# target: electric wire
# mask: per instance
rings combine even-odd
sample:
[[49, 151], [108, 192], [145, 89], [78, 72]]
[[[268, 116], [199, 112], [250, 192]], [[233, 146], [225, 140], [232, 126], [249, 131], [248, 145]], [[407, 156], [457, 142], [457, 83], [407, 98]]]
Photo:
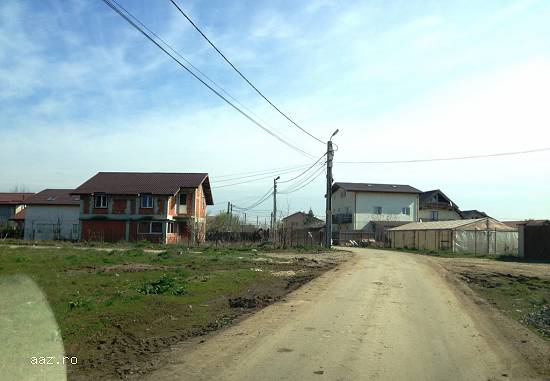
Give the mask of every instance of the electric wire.
[[282, 138], [275, 133], [264, 126], [258, 121], [242, 110], [219, 92], [207, 83], [190, 69], [183, 63], [146, 32], [135, 22], [129, 17], [126, 13], [136, 20], [137, 18], [127, 11], [124, 12], [119, 9], [120, 5], [114, 0], [103, 0], [103, 2], [124, 19], [133, 27], [141, 33], [186, 71], [234, 109], [265, 132], [272, 136], [284, 144], [310, 158], [314, 158], [314, 156], [310, 154]]
[[288, 180], [280, 181], [278, 182], [281, 183], [285, 183], [290, 182], [300, 177], [306, 173], [314, 167], [319, 161], [325, 157], [327, 153], [325, 153], [320, 157], [309, 167], [304, 171], [298, 175]]
[[193, 21], [178, 5], [174, 0], [170, 0], [171, 2], [177, 9], [188, 21], [201, 35], [216, 51], [234, 70], [242, 78], [268, 103], [277, 111], [284, 117], [289, 121], [296, 127], [309, 136], [314, 139], [323, 144], [325, 144], [325, 142], [316, 137], [312, 134], [303, 128], [299, 125], [292, 119], [283, 112], [274, 104], [254, 85], [251, 82], [217, 47]]

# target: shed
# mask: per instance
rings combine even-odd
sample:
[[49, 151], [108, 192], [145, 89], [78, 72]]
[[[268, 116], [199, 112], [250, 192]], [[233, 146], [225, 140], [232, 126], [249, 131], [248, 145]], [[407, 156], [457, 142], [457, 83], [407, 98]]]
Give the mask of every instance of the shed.
[[529, 220], [518, 223], [519, 235], [519, 256], [529, 260], [534, 260], [538, 261], [542, 260], [546, 261], [550, 260], [550, 220]]
[[467, 253], [497, 255], [505, 254], [510, 255], [518, 255], [518, 231], [490, 217], [476, 219], [424, 222], [415, 222], [389, 229], [388, 233], [392, 248], [404, 248], [437, 251], [449, 251], [457, 253]]

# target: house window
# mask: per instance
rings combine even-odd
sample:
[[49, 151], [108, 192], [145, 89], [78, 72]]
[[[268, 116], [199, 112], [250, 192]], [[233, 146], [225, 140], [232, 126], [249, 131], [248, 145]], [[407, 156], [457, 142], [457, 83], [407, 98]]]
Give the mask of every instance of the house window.
[[409, 215], [410, 215], [410, 207], [406, 207], [402, 208], [402, 214]]
[[341, 198], [345, 198], [347, 194], [345, 190], [342, 190], [341, 194]]
[[139, 233], [146, 234], [162, 234], [162, 222], [140, 222], [138, 226], [138, 229]]
[[380, 206], [375, 206], [374, 209], [374, 214], [376, 214], [381, 215], [382, 213], [382, 207]]
[[151, 233], [153, 234], [157, 234], [162, 233], [162, 222], [151, 222]]
[[171, 222], [166, 223], [168, 224], [168, 233], [170, 234], [174, 233], [174, 224], [175, 223]]
[[179, 205], [186, 205], [187, 196], [188, 195], [184, 193], [180, 193], [179, 198]]
[[107, 196], [105, 195], [95, 195], [94, 200], [94, 207], [97, 208], [107, 208]]
[[142, 195], [141, 198], [141, 207], [144, 208], [152, 208], [153, 206], [153, 199], [152, 195]]
[[438, 211], [431, 211], [431, 220], [436, 221], [438, 220]]

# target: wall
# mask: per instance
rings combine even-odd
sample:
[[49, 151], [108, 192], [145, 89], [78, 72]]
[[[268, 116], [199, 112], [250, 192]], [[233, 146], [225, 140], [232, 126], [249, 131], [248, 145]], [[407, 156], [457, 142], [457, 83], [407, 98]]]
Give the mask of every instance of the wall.
[[[417, 221], [418, 217], [418, 194], [394, 193], [358, 192], [356, 200], [356, 214], [354, 220], [354, 229], [358, 230], [363, 228], [371, 221]], [[375, 214], [373, 208], [377, 206], [382, 206], [382, 214]], [[410, 207], [410, 215], [403, 214], [401, 209], [405, 207]]]
[[[58, 225], [60, 230], [59, 233], [59, 239], [76, 240], [80, 239], [80, 224], [79, 217], [80, 209], [78, 205], [73, 206], [63, 205], [28, 205], [25, 212], [24, 240], [55, 239], [53, 232], [53, 225]], [[44, 232], [39, 234], [37, 224], [44, 224], [51, 225], [52, 229], [40, 229]], [[77, 225], [76, 231], [72, 228]]]
[[15, 205], [0, 205], [0, 224], [3, 224], [7, 222], [9, 218], [13, 217], [15, 213]]
[[89, 241], [99, 241], [114, 242], [126, 240], [126, 221], [102, 220], [84, 220], [81, 225], [81, 234], [82, 240]]

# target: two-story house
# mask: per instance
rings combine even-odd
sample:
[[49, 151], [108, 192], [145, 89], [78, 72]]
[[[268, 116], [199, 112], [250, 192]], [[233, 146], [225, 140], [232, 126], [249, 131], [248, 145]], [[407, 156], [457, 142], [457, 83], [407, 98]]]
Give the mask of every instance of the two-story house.
[[419, 195], [421, 191], [408, 185], [335, 182], [332, 187], [332, 205], [333, 229], [342, 231], [351, 230], [365, 230], [372, 229], [373, 223], [380, 222], [385, 222], [393, 226], [400, 223], [417, 221], [419, 213]]
[[454, 220], [458, 220], [462, 219], [462, 215], [457, 205], [440, 190], [438, 189], [420, 193], [419, 219], [423, 221]]
[[144, 173], [122, 172], [100, 172], [74, 190], [71, 194], [80, 196], [81, 240], [120, 241], [138, 241], [145, 240], [162, 243], [175, 243], [185, 240], [200, 242], [205, 240], [207, 205], [213, 205], [213, 201], [208, 174], [204, 173]]

